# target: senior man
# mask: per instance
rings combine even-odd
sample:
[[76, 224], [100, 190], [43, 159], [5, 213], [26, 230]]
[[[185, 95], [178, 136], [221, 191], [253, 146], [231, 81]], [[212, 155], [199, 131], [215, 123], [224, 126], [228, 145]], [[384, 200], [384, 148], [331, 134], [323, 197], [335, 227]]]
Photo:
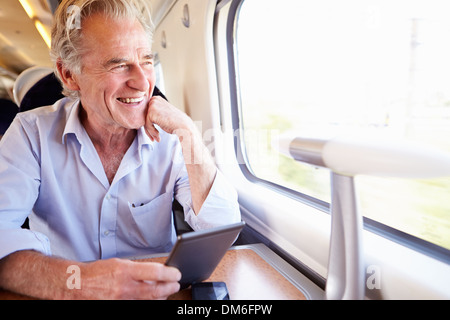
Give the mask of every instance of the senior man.
[[[143, 2], [136, 0], [68, 0], [61, 3], [56, 12], [52, 35], [51, 55], [55, 65], [55, 72], [63, 84], [65, 97], [52, 105], [19, 114], [1, 141], [0, 152], [0, 288], [40, 298], [164, 298], [179, 290], [180, 271], [160, 264], [133, 262], [119, 257], [170, 251], [176, 238], [172, 216], [172, 202], [175, 197], [183, 207], [186, 221], [196, 230], [237, 222], [240, 216], [236, 193], [217, 169], [191, 119], [185, 114], [160, 97], [151, 97], [155, 86], [155, 76], [151, 46], [152, 34], [151, 20]], [[80, 268], [81, 290], [67, 285], [68, 272], [73, 264]], [[30, 230], [20, 228], [27, 216], [30, 221]]]

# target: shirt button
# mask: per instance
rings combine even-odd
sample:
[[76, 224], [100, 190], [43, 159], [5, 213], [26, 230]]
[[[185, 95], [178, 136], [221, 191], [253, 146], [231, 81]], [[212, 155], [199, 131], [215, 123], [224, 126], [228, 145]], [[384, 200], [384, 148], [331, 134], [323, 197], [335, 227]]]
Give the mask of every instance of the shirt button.
[[108, 236], [110, 233], [110, 231], [106, 230], [104, 233], [105, 236]]
[[107, 194], [105, 198], [107, 199], [105, 200], [110, 200], [111, 199], [111, 195], [109, 194]]

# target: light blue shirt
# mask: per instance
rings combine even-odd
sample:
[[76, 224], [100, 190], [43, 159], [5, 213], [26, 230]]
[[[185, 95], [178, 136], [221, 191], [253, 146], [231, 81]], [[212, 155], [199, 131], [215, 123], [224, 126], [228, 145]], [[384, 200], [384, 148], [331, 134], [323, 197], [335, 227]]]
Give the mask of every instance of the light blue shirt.
[[[172, 213], [172, 203], [174, 196], [184, 208], [185, 219], [195, 231], [240, 221], [240, 213], [236, 193], [218, 169], [212, 188], [198, 215], [193, 212], [189, 181], [178, 138], [160, 130], [161, 142], [152, 142], [141, 127], [124, 157], [112, 183], [109, 183], [99, 157], [79, 118], [79, 102], [65, 98], [51, 106], [39, 108], [18, 115], [0, 142], [0, 258], [16, 251], [30, 249], [69, 259], [84, 261], [114, 257], [123, 257], [170, 251], [176, 239]], [[27, 216], [30, 220], [30, 230], [20, 228]]]

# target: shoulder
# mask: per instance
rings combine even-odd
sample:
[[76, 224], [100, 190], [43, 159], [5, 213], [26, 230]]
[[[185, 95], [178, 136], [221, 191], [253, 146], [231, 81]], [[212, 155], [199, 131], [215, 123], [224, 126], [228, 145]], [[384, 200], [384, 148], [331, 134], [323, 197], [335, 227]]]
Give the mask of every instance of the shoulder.
[[54, 103], [53, 105], [38, 107], [34, 109], [27, 111], [18, 113], [17, 118], [23, 121], [32, 123], [40, 119], [46, 119], [50, 120], [58, 118], [62, 115], [66, 114], [71, 107], [75, 101], [68, 98], [62, 98]]
[[67, 120], [68, 115], [73, 106], [75, 101], [68, 98], [63, 98], [57, 101], [52, 105], [40, 107], [27, 111], [18, 113], [16, 117], [21, 126], [27, 127], [31, 127], [35, 130], [41, 131], [45, 131], [51, 128], [56, 124], [59, 125], [63, 125]]
[[[27, 111], [18, 113], [16, 117], [8, 130], [11, 135], [21, 133], [26, 135], [30, 139], [49, 136], [50, 134], [55, 133], [55, 130], [61, 134], [66, 124], [70, 111], [74, 105], [75, 101], [64, 97], [63, 99], [59, 100], [52, 105], [40, 107]], [[13, 138], [18, 138], [17, 136]]]

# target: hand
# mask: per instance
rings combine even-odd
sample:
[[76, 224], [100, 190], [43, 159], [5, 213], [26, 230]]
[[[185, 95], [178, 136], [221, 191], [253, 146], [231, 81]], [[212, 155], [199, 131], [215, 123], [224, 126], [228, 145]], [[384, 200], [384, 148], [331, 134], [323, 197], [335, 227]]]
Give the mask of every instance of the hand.
[[195, 131], [193, 122], [185, 113], [178, 109], [159, 96], [153, 96], [148, 103], [148, 109], [146, 118], [145, 129], [147, 134], [152, 141], [160, 141], [160, 136], [158, 131], [155, 127], [154, 124], [158, 125], [161, 129], [170, 134], [184, 135], [187, 132], [191, 132]]
[[181, 278], [181, 273], [175, 268], [166, 266], [160, 263], [146, 262], [137, 262], [113, 258], [114, 259], [102, 260], [85, 264], [81, 266], [81, 290], [73, 289], [73, 294], [79, 294], [81, 299], [167, 299], [168, 296], [179, 291], [180, 287], [178, 282]]
[[[178, 269], [157, 263], [145, 262], [136, 262], [115, 258], [88, 263], [84, 263], [46, 256], [41, 253], [32, 250], [16, 251], [0, 260], [0, 288], [32, 297], [47, 299], [164, 299], [178, 291], [180, 287], [178, 282], [181, 278], [181, 274]], [[73, 265], [79, 266], [81, 288], [71, 288], [67, 285], [68, 277], [67, 268]]]
[[181, 145], [184, 161], [185, 162], [190, 184], [194, 213], [198, 214], [204, 202], [208, 195], [216, 175], [217, 169], [211, 156], [208, 149], [204, 145], [201, 134], [190, 117], [180, 110], [173, 106], [161, 97], [155, 96], [149, 100], [145, 126], [146, 133], [152, 141], [160, 141], [159, 133], [154, 124], [158, 125], [161, 129], [168, 133], [177, 135]]

